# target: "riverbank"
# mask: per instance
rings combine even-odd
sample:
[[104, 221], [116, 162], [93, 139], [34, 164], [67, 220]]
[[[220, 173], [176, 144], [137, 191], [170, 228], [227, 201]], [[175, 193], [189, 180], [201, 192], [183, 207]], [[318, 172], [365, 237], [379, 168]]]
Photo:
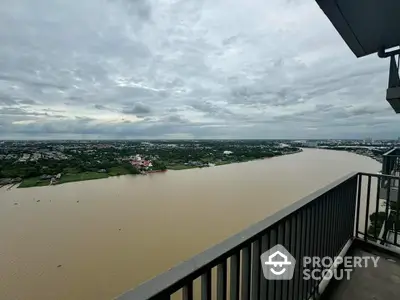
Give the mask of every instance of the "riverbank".
[[63, 174], [57, 181], [52, 184], [50, 179], [43, 180], [39, 177], [35, 177], [24, 179], [21, 183], [17, 188], [24, 188], [46, 186], [53, 185], [57, 185], [65, 183], [91, 180], [102, 179], [110, 177], [123, 175], [127, 175], [131, 174], [130, 171], [122, 167], [113, 167], [107, 172], [89, 172], [69, 173]]
[[202, 166], [191, 165], [179, 164], [171, 166], [167, 166], [168, 171], [169, 170], [184, 170], [189, 169], [204, 168], [221, 166], [231, 164], [244, 163], [252, 161], [255, 161], [269, 159], [282, 156], [287, 156], [287, 155], [299, 153], [303, 151], [304, 150], [300, 149], [299, 150], [291, 152], [284, 153], [280, 155], [276, 155], [268, 157], [250, 159], [240, 160], [241, 161], [236, 160], [228, 161], [215, 162], [214, 164], [208, 165], [200, 165]]
[[[235, 163], [239, 163], [241, 162], [237, 162], [231, 161], [233, 162], [224, 162], [216, 163], [210, 166], [211, 165], [205, 165], [199, 166], [191, 165], [179, 164], [171, 166], [167, 166], [167, 169], [170, 170], [182, 170], [199, 168], [203, 168], [219, 166]], [[244, 161], [240, 161], [242, 162], [246, 162], [251, 161], [253, 160], [248, 160]]]
[[[63, 175], [56, 183], [52, 184], [55, 185], [71, 182], [91, 180], [106, 178], [113, 176], [106, 173], [88, 172], [83, 172], [85, 173], [73, 174], [67, 174]], [[49, 180], [41, 180], [40, 177], [34, 177], [32, 178], [24, 179], [20, 185], [19, 184], [18, 188], [24, 188], [35, 187], [46, 186], [51, 185]]]
[[[53, 183], [48, 179], [43, 180], [39, 177], [35, 177], [24, 179], [21, 183], [17, 188], [25, 188], [46, 186], [53, 185], [57, 185], [65, 183], [83, 181], [101, 179], [107, 178], [115, 176], [126, 175], [140, 175], [138, 174], [133, 174], [128, 170], [122, 167], [113, 167], [107, 172], [89, 172], [71, 173], [63, 174], [60, 179]], [[199, 168], [203, 168], [238, 163], [242, 163], [251, 161], [262, 160], [282, 156], [298, 153], [304, 151], [300, 148], [299, 150], [291, 152], [284, 153], [280, 155], [276, 155], [271, 157], [267, 157], [254, 159], [249, 159], [241, 161], [231, 160], [233, 161], [226, 161], [216, 162], [215, 164], [198, 166], [194, 165], [189, 165], [181, 164], [177, 165], [167, 166], [167, 170], [181, 170]], [[156, 173], [161, 172], [157, 170], [157, 172], [153, 171], [147, 173]]]
[[348, 147], [344, 146], [340, 147], [330, 147], [324, 146], [326, 147], [317, 147], [320, 149], [332, 150], [339, 151], [344, 151], [367, 157], [368, 157], [375, 160], [380, 163], [384, 162], [383, 161], [383, 154], [389, 150], [389, 148], [378, 151], [377, 150], [373, 151], [371, 149], [360, 147]]

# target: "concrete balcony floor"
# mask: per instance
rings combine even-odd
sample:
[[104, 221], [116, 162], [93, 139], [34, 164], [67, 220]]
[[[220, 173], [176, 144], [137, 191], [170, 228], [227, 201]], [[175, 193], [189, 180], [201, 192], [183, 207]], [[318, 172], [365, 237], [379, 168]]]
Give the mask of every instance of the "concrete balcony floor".
[[350, 249], [347, 255], [364, 257], [379, 256], [378, 266], [375, 268], [372, 263], [366, 268], [356, 268], [352, 271], [350, 280], [335, 280], [330, 283], [322, 296], [322, 300], [389, 300], [400, 299], [400, 255], [394, 252], [363, 242], [358, 242], [355, 246]]

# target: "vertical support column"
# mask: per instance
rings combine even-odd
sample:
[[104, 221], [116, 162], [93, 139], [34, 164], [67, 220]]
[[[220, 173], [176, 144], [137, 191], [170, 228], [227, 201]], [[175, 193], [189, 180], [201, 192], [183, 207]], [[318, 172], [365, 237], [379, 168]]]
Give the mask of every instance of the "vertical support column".
[[[390, 62], [389, 79], [388, 88], [391, 88], [400, 87], [400, 86], [399, 67], [397, 62], [396, 61], [396, 54], [390, 56]], [[400, 55], [397, 55], [397, 59], [399, 56]]]

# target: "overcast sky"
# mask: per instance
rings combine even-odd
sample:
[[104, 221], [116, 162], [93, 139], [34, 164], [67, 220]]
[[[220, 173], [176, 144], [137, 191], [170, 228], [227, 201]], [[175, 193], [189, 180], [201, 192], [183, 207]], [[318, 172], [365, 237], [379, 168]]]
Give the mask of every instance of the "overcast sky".
[[314, 0], [52, 0], [1, 0], [0, 13], [0, 139], [138, 138], [397, 138], [399, 119], [385, 100], [389, 61], [373, 55], [359, 60], [352, 54]]

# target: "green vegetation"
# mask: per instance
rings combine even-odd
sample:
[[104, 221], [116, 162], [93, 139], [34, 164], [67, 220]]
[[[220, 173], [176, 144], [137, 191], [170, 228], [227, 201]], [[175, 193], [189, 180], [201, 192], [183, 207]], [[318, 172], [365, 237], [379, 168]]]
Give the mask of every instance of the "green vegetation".
[[139, 170], [132, 166], [130, 162], [138, 153], [142, 160], [151, 161], [152, 165], [149, 170], [164, 170], [168, 169], [177, 170], [207, 167], [211, 164], [220, 165], [248, 161], [298, 152], [299, 148], [288, 145], [283, 146], [277, 141], [255, 140], [225, 140], [221, 141], [209, 140], [201, 141], [153, 141], [149, 142], [135, 141], [71, 141], [59, 142], [45, 141], [3, 142], [0, 147], [0, 179], [23, 181], [20, 187], [42, 186], [50, 184], [50, 179], [60, 173], [62, 178], [54, 183], [58, 184], [68, 182], [95, 179], [128, 174], [140, 174]]
[[64, 174], [58, 182], [59, 184], [71, 182], [81, 181], [97, 179], [106, 178], [108, 177], [108, 174], [106, 173], [90, 172], [82, 172], [84, 173], [72, 174]]
[[382, 228], [383, 224], [387, 218], [385, 212], [381, 212], [375, 213], [375, 212], [370, 215], [370, 220], [371, 224], [369, 228], [368, 229], [368, 234], [372, 235], [372, 237], [375, 233], [375, 226], [376, 228], [376, 233], [379, 237], [380, 232]]
[[[79, 170], [74, 168], [66, 168], [61, 178], [55, 184], [61, 184], [71, 182], [91, 180], [98, 179], [107, 178], [110, 176], [115, 176], [131, 174], [137, 174], [140, 172], [130, 164], [124, 164], [118, 167], [112, 167], [104, 172], [92, 172], [94, 171], [79, 172]], [[45, 186], [50, 184], [50, 180], [41, 180], [40, 177], [25, 178], [18, 188], [22, 188], [38, 186]]]
[[168, 169], [173, 170], [181, 170], [188, 169], [197, 168], [196, 166], [192, 166], [181, 164], [178, 164], [174, 165], [168, 166]]
[[118, 176], [123, 175], [130, 174], [128, 170], [122, 167], [113, 167], [109, 169], [107, 173], [108, 173], [109, 176]]
[[152, 169], [155, 170], [166, 170], [167, 168], [166, 164], [163, 162], [159, 160], [155, 160], [152, 162], [153, 166]]
[[400, 220], [397, 220], [396, 215], [397, 209], [392, 207], [397, 205], [395, 204], [397, 203], [391, 203], [392, 209], [395, 209], [391, 211], [391, 212], [389, 216], [387, 216], [385, 212], [371, 213], [370, 218], [371, 224], [368, 229], [368, 234], [372, 236], [373, 237], [375, 233], [375, 225], [376, 227], [376, 233], [379, 237], [379, 235], [384, 223], [385, 223], [386, 230], [396, 228], [400, 228]]
[[18, 187], [19, 188], [23, 188], [39, 186], [45, 186], [49, 185], [50, 181], [51, 180], [40, 180], [40, 178], [38, 177], [32, 177], [30, 178], [24, 179]]

